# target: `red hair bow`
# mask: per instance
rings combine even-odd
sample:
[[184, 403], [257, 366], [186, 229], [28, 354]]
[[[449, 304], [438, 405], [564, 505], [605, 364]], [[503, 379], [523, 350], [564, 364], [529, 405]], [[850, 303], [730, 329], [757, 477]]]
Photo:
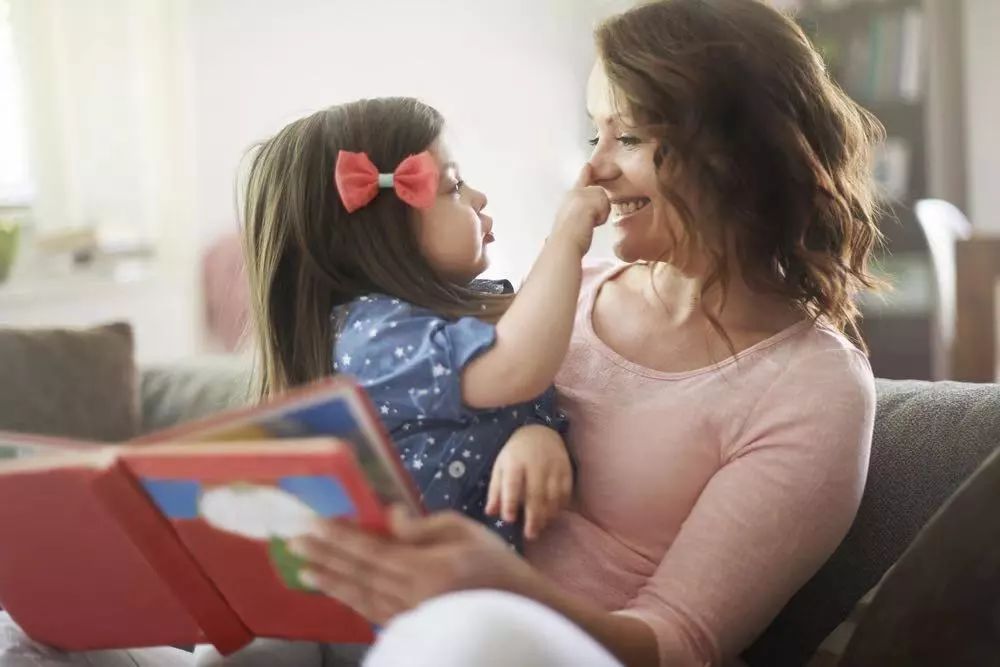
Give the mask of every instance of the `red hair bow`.
[[346, 210], [351, 213], [369, 204], [377, 195], [381, 188], [393, 188], [399, 198], [414, 208], [427, 208], [432, 205], [437, 194], [439, 179], [439, 172], [435, 159], [426, 151], [412, 155], [403, 160], [392, 174], [380, 174], [365, 152], [342, 151], [338, 153], [334, 175], [335, 185]]

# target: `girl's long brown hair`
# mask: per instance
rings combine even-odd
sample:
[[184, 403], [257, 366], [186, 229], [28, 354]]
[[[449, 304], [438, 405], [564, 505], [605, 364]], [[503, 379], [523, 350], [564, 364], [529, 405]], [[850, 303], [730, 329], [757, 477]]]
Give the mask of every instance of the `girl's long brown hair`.
[[[868, 270], [869, 255], [881, 238], [877, 226], [878, 208], [871, 181], [871, 151], [885, 133], [878, 121], [849, 98], [830, 77], [819, 54], [795, 22], [759, 0], [662, 0], [642, 5], [608, 20], [596, 30], [597, 49], [619, 108], [657, 142], [654, 164], [660, 175], [660, 189], [682, 223], [687, 239], [709, 252], [712, 264], [705, 290], [720, 284], [724, 295], [734, 263], [753, 290], [781, 295], [813, 318], [823, 318], [863, 346], [857, 326], [859, 312], [854, 299], [860, 290], [878, 286]], [[707, 313], [713, 325], [726, 339], [714, 313]], [[697, 207], [681, 193], [697, 193]]]
[[495, 321], [509, 304], [511, 296], [485, 294], [440, 279], [420, 253], [411, 209], [390, 190], [383, 190], [368, 206], [348, 215], [333, 184], [334, 165], [339, 150], [364, 151], [381, 172], [392, 172], [404, 158], [427, 149], [440, 136], [444, 121], [436, 110], [410, 97], [361, 100], [323, 110], [293, 122], [258, 147], [250, 162], [244, 206], [244, 235], [261, 398], [332, 373], [334, 334], [338, 325], [333, 314], [334, 307], [375, 291], [390, 295], [449, 317], [474, 316]]

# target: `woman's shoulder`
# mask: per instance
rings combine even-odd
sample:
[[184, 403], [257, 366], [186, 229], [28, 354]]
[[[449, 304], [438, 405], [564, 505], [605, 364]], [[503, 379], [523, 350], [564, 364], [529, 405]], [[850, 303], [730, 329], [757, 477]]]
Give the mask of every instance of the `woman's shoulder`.
[[875, 394], [874, 376], [867, 355], [844, 334], [828, 324], [819, 321], [802, 323], [802, 332], [786, 341], [785, 345], [775, 346], [770, 357], [771, 366], [775, 371], [771, 378], [769, 394], [787, 396], [793, 402], [804, 403], [815, 397], [830, 406], [839, 401], [850, 403], [863, 413], [874, 408]]
[[804, 334], [790, 350], [789, 366], [790, 370], [796, 369], [814, 375], [821, 373], [852, 376], [859, 380], [870, 379], [873, 375], [867, 354], [863, 351], [842, 332], [834, 327], [822, 321], [808, 323]]

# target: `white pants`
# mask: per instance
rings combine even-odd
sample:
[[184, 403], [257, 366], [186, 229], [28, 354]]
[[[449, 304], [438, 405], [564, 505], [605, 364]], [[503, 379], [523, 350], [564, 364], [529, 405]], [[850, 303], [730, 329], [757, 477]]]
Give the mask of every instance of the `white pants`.
[[551, 609], [525, 598], [497, 591], [466, 591], [436, 598], [399, 617], [387, 626], [366, 656], [348, 647], [325, 647], [317, 644], [260, 640], [225, 659], [209, 647], [199, 647], [194, 657], [181, 651], [166, 649], [133, 650], [128, 652], [99, 652], [101, 659], [76, 660], [74, 656], [49, 651], [32, 653], [30, 662], [8, 662], [5, 653], [0, 653], [0, 664], [4, 667], [32, 667], [135, 664], [139, 667], [207, 667], [213, 665], [237, 667], [258, 667], [281, 665], [309, 667], [345, 667], [362, 663], [367, 667], [563, 667], [621, 667], [620, 663], [592, 638], [571, 622]]

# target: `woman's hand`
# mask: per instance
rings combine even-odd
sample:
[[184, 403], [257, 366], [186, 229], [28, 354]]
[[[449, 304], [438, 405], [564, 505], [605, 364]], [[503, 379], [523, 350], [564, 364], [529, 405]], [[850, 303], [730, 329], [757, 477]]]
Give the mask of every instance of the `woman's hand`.
[[550, 238], [554, 239], [559, 238], [575, 244], [581, 256], [587, 253], [592, 242], [594, 228], [604, 224], [610, 215], [611, 207], [609, 199], [603, 188], [593, 185], [592, 166], [588, 163], [583, 167], [573, 188], [565, 196], [556, 217]]
[[489, 587], [526, 595], [537, 576], [534, 570], [500, 539], [482, 526], [457, 513], [444, 512], [422, 517], [410, 517], [404, 508], [393, 508], [391, 515], [391, 536], [379, 536], [342, 521], [323, 521], [318, 524], [313, 534], [292, 541], [289, 548], [308, 563], [300, 576], [304, 584], [341, 601], [376, 624], [381, 624], [429, 599], [448, 592]]
[[525, 509], [525, 538], [535, 539], [549, 522], [568, 502], [573, 488], [573, 474], [569, 456], [562, 438], [556, 431], [541, 425], [528, 425], [516, 430], [501, 451], [493, 467], [485, 513], [490, 516], [499, 516], [506, 522], [516, 522], [522, 504]]

